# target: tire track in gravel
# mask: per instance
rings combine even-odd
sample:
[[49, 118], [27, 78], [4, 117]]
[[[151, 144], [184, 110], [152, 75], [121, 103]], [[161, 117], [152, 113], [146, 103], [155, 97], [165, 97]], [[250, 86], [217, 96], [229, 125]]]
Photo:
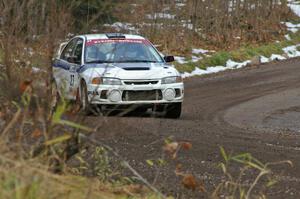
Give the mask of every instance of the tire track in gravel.
[[[85, 124], [93, 127], [98, 126], [98, 132], [92, 135], [92, 139], [100, 140], [114, 148], [124, 157], [147, 179], [152, 182], [157, 174], [156, 170], [147, 165], [146, 160], [159, 158], [162, 154], [162, 147], [165, 139], [171, 136], [176, 140], [185, 140], [193, 143], [192, 151], [181, 153], [177, 161], [183, 163], [185, 169], [203, 181], [208, 191], [212, 191], [222, 178], [222, 173], [217, 166], [221, 159], [218, 147], [223, 146], [228, 152], [237, 153], [248, 152], [263, 162], [274, 162], [282, 160], [292, 160], [295, 167], [281, 166], [274, 168], [274, 172], [278, 172], [282, 182], [272, 188], [268, 193], [269, 198], [300, 198], [300, 153], [295, 149], [300, 147], [300, 134], [289, 131], [287, 132], [275, 129], [263, 128], [259, 125], [254, 128], [248, 124], [254, 121], [259, 123], [263, 122], [254, 115], [263, 112], [263, 103], [270, 104], [273, 98], [281, 98], [281, 102], [268, 108], [268, 114], [276, 113], [276, 110], [285, 109], [289, 106], [288, 101], [292, 96], [297, 103], [294, 96], [289, 94], [283, 95], [282, 93], [289, 93], [300, 88], [300, 59], [293, 59], [285, 61], [225, 72], [206, 76], [187, 79], [185, 83], [185, 100], [181, 120], [172, 120], [160, 118], [142, 117], [110, 117], [106, 118], [94, 117], [88, 117]], [[181, 198], [208, 198], [206, 194], [187, 191], [182, 188], [180, 179], [174, 175], [175, 163], [173, 162], [159, 170], [159, 175], [155, 185], [161, 190]], [[280, 127], [280, 119], [275, 124]], [[245, 104], [250, 104], [246, 110]], [[272, 126], [272, 122], [268, 127]]]

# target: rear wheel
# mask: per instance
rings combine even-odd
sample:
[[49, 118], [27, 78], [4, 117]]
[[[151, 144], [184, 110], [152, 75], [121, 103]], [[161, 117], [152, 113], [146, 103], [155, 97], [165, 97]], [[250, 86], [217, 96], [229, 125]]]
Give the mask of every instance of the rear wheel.
[[181, 101], [180, 103], [173, 103], [166, 106], [165, 115], [166, 118], [170, 118], [175, 119], [179, 118], [181, 115], [182, 105]]

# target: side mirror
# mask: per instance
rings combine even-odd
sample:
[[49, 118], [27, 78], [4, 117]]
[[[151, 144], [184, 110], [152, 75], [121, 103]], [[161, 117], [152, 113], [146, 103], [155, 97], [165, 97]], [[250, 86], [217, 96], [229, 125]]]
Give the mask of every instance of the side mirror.
[[174, 56], [165, 56], [164, 58], [165, 62], [170, 63], [170, 62], [174, 62], [175, 61]]

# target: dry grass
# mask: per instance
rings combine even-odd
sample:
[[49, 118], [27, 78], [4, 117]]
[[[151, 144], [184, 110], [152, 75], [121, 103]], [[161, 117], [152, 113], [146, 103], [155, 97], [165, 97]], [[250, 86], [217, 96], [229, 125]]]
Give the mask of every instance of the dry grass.
[[9, 96], [3, 96], [4, 92], [1, 92], [0, 119], [0, 198], [15, 199], [24, 199], [28, 198], [32, 199], [47, 198], [45, 199], [63, 198], [89, 199], [98, 198], [161, 198], [143, 186], [130, 183], [115, 183], [101, 177], [109, 175], [107, 169], [110, 164], [106, 161], [103, 163], [102, 159], [99, 159], [101, 154], [89, 154], [97, 156], [98, 160], [93, 163], [98, 166], [94, 171], [102, 175], [91, 178], [84, 177], [80, 173], [74, 172], [74, 168], [70, 168], [67, 164], [67, 157], [70, 151], [70, 147], [76, 151], [73, 155], [82, 150], [77, 142], [73, 143], [79, 138], [76, 135], [95, 131], [80, 124], [82, 117], [78, 116], [78, 120], [70, 121], [63, 116], [74, 113], [63, 99], [52, 114], [47, 111], [48, 109], [41, 106], [44, 99], [43, 95], [39, 95], [39, 88], [41, 85], [39, 79], [44, 76], [37, 74], [31, 77], [33, 81], [29, 83], [21, 81], [20, 88], [14, 84], [16, 88], [7, 93], [15, 92], [16, 97], [14, 102]]
[[[284, 161], [280, 161], [271, 163], [264, 163], [258, 160], [248, 153], [245, 153], [234, 155], [229, 154], [225, 152], [224, 148], [221, 147], [221, 154], [224, 160], [224, 161], [220, 163], [220, 167], [223, 171], [224, 177], [221, 183], [217, 186], [212, 195], [212, 198], [216, 198], [224, 197], [228, 199], [249, 199], [253, 198], [262, 199], [267, 199], [266, 192], [271, 189], [275, 184], [279, 183], [274, 172], [272, 170], [272, 166], [279, 165], [284, 165], [293, 166], [292, 162], [288, 160]], [[235, 172], [238, 171], [238, 175], [234, 175]]]
[[11, 199], [53, 199], [57, 198], [64, 199], [72, 198], [81, 199], [99, 199], [103, 198], [107, 199], [112, 198], [158, 198], [153, 195], [151, 196], [147, 190], [139, 186], [133, 186], [114, 187], [109, 184], [104, 184], [96, 179], [86, 178], [69, 174], [57, 175], [49, 172], [47, 167], [38, 160], [37, 159], [31, 160], [24, 160], [11, 158], [11, 154], [6, 153], [6, 154], [1, 153], [0, 158], [0, 198]]

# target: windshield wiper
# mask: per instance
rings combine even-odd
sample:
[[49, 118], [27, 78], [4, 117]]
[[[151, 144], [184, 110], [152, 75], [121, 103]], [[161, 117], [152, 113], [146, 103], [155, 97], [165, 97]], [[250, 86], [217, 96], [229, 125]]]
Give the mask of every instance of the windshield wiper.
[[90, 63], [96, 63], [100, 64], [105, 63], [114, 63], [112, 61], [98, 60], [91, 60], [93, 61], [89, 61], [85, 62], [89, 64]]

